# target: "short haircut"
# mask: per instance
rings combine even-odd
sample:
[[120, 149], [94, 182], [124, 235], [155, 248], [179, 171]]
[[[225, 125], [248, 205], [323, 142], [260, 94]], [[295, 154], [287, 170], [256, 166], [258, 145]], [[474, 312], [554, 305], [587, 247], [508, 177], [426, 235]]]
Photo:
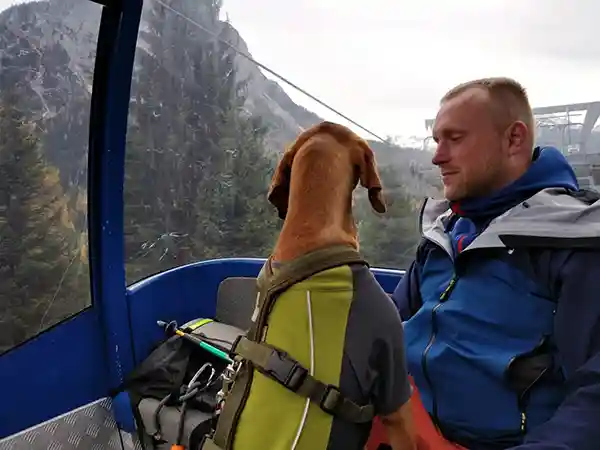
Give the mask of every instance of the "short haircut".
[[485, 90], [490, 97], [500, 126], [504, 127], [515, 121], [522, 121], [529, 128], [532, 141], [535, 139], [535, 121], [526, 90], [520, 83], [513, 79], [506, 77], [490, 77], [470, 81], [457, 85], [448, 91], [442, 98], [440, 103], [447, 101], [472, 88], [479, 88]]

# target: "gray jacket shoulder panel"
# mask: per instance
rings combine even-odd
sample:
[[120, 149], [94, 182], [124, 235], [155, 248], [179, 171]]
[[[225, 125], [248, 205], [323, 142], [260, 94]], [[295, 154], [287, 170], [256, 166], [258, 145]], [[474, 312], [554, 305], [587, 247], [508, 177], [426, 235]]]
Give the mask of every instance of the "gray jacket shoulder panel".
[[[600, 200], [589, 204], [567, 193], [562, 189], [544, 189], [491, 221], [487, 228], [469, 245], [468, 249], [502, 247], [507, 247], [506, 237], [532, 238], [532, 242], [536, 240], [549, 244], [550, 240], [585, 240], [587, 246], [600, 246]], [[445, 232], [445, 225], [452, 213], [448, 201], [427, 199], [423, 209], [421, 220], [423, 236], [439, 244], [451, 254], [450, 242]]]

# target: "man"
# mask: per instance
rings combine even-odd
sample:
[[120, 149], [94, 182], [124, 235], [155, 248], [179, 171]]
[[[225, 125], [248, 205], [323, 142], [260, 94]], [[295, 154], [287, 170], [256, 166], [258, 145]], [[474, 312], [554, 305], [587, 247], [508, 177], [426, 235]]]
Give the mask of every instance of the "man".
[[432, 134], [438, 145], [432, 161], [441, 170], [445, 201], [426, 200], [420, 218], [423, 239], [417, 257], [392, 295], [403, 318], [408, 367], [430, 416], [446, 438], [471, 450], [517, 449], [522, 450], [590, 450], [600, 448], [600, 298], [597, 287], [600, 280], [600, 202], [588, 191], [579, 191], [574, 172], [560, 152], [552, 147], [534, 149], [534, 119], [525, 90], [516, 81], [502, 77], [472, 81], [455, 87], [443, 97]]

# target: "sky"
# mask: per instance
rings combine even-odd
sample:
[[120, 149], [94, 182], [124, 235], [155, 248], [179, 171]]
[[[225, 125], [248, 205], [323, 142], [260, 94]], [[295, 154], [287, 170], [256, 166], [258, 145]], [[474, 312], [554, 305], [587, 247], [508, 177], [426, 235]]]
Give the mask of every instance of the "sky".
[[[245, 40], [253, 57], [379, 135], [427, 136], [423, 121], [435, 116], [439, 98], [455, 84], [474, 78], [497, 75], [514, 77], [527, 88], [533, 107], [600, 100], [600, 41], [595, 30], [600, 23], [600, 3], [593, 0], [431, 0], [224, 0], [223, 11]], [[347, 123], [341, 118], [280, 81], [292, 99], [327, 119]], [[0, 9], [19, 0], [0, 0]]]
[[[254, 58], [289, 77], [294, 82], [378, 134], [391, 135], [426, 135], [424, 120], [435, 116], [439, 98], [454, 85], [472, 78], [497, 75], [514, 77], [527, 87], [533, 107], [600, 100], [600, 42], [597, 32], [600, 14], [600, 3], [593, 0], [452, 0], [297, 0], [293, 2], [277, 0], [224, 0], [224, 11], [246, 41]], [[337, 116], [325, 111], [301, 94], [285, 89], [293, 98], [328, 119], [337, 120]]]
[[16, 4], [23, 3], [23, 0], [0, 0], [0, 11], [1, 11], [12, 5]]

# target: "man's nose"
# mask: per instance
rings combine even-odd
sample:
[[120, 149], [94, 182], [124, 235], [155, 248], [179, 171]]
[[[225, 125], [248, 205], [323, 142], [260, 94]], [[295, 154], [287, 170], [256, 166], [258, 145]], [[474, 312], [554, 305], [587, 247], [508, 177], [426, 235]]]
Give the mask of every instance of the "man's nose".
[[438, 166], [445, 163], [449, 162], [450, 156], [446, 146], [441, 143], [438, 143], [434, 152], [432, 159], [432, 164]]

